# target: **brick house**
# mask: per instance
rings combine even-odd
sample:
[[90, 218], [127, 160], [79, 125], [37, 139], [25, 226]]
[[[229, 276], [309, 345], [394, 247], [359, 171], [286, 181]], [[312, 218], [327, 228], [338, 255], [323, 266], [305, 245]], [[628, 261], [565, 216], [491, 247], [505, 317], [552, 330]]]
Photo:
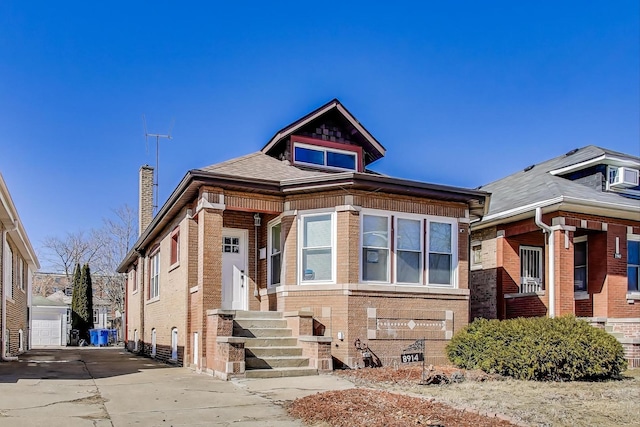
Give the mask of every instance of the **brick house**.
[[636, 365], [640, 362], [640, 285], [638, 280], [640, 235], [640, 188], [638, 184], [640, 158], [593, 146], [587, 146], [532, 166], [480, 188], [492, 194], [488, 213], [479, 221], [472, 223], [470, 265], [471, 317], [505, 318], [574, 314], [610, 331], [622, 342], [629, 360]]
[[254, 311], [283, 317], [313, 366], [328, 370], [333, 365], [362, 366], [364, 354], [353, 345], [356, 340], [369, 346], [369, 354], [383, 365], [399, 361], [402, 350], [419, 339], [426, 338], [426, 357], [433, 362], [442, 361], [444, 347], [454, 333], [468, 324], [469, 313], [468, 258], [469, 223], [482, 217], [489, 197], [486, 192], [388, 177], [371, 171], [368, 166], [385, 155], [385, 149], [336, 99], [278, 131], [260, 151], [188, 172], [158, 213], [152, 218], [152, 167], [140, 168], [140, 237], [117, 270], [127, 274], [125, 337], [129, 349], [221, 376], [245, 373], [245, 337], [236, 335], [239, 319]]
[[14, 360], [16, 356], [29, 348], [30, 327], [29, 310], [31, 294], [32, 273], [39, 268], [39, 263], [25, 230], [21, 222], [15, 206], [4, 180], [0, 173], [0, 290], [1, 294], [0, 325], [2, 344], [0, 355], [2, 360]]

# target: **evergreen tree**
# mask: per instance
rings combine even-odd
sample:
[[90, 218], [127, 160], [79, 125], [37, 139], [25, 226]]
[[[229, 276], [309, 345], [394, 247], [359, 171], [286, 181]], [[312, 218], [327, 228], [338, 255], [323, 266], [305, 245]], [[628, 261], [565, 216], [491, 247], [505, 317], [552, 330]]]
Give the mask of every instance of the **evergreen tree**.
[[80, 264], [76, 264], [74, 271], [72, 285], [72, 329], [76, 329], [78, 330], [82, 329], [82, 321], [79, 312], [80, 293], [81, 293], [80, 287], [81, 283], [81, 271]]
[[72, 328], [79, 330], [79, 338], [84, 339], [88, 342], [90, 342], [89, 330], [93, 328], [93, 318], [92, 283], [89, 265], [85, 264], [81, 269], [78, 264], [74, 273], [74, 284], [72, 300]]
[[86, 321], [87, 329], [94, 329], [93, 316], [93, 289], [91, 276], [89, 264], [84, 264], [82, 271], [82, 280], [83, 282], [82, 287], [86, 290], [87, 310], [87, 316]]

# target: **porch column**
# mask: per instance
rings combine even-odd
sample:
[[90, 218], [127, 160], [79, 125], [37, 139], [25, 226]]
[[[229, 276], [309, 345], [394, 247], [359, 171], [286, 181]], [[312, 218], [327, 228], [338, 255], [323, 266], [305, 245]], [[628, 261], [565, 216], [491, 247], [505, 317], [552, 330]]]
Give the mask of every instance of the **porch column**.
[[574, 291], [574, 253], [573, 236], [575, 228], [566, 226], [561, 227], [553, 226], [552, 231], [555, 246], [554, 251], [555, 264], [554, 262], [555, 278], [555, 306], [556, 310], [555, 315], [560, 316], [570, 314], [575, 314]]
[[[198, 245], [197, 292], [197, 296], [193, 294], [196, 303], [194, 317], [198, 320], [194, 323], [201, 331], [200, 336], [202, 345], [198, 346], [199, 360], [202, 365], [206, 364], [207, 354], [207, 342], [209, 338], [207, 334], [207, 310], [211, 309], [220, 308], [221, 300], [222, 254], [222, 238], [223, 210], [206, 207], [199, 210], [197, 215], [198, 229]], [[208, 368], [205, 366], [198, 366], [202, 369]], [[194, 329], [191, 334], [198, 331]]]

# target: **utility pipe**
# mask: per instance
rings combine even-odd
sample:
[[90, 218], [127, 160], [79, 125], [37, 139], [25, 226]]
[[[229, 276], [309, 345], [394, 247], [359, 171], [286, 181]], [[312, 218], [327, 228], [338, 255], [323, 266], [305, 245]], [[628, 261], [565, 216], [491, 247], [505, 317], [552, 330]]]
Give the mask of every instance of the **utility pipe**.
[[535, 211], [535, 224], [542, 229], [544, 233], [548, 233], [549, 259], [549, 318], [555, 318], [555, 248], [553, 232], [552, 228], [548, 225], [542, 222], [542, 211], [541, 207], [537, 207]]
[[[17, 361], [19, 357], [11, 356], [7, 356], [6, 341], [7, 337], [6, 336], [6, 296], [6, 285], [3, 281], [2, 298], [2, 329], [1, 334], [2, 338], [1, 349], [1, 357], [3, 361]], [[3, 230], [2, 235], [2, 240], [1, 242], [3, 246], [2, 251], [2, 258], [1, 262], [5, 263], [5, 251], [7, 239], [7, 236], [10, 231], [16, 231], [18, 226], [17, 222], [13, 222], [13, 229]], [[3, 267], [3, 276], [4, 274], [4, 270], [7, 266]]]

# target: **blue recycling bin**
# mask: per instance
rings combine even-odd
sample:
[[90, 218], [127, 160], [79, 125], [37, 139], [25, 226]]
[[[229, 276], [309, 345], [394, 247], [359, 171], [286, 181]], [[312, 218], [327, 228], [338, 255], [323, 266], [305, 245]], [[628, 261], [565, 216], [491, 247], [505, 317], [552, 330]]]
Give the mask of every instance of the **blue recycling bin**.
[[98, 330], [98, 345], [101, 346], [107, 346], [108, 342], [109, 330], [105, 329], [102, 329]]
[[112, 329], [110, 330], [109, 331], [109, 344], [116, 344], [118, 340], [118, 335], [117, 337], [118, 330], [116, 329]]
[[90, 329], [89, 331], [90, 337], [90, 344], [93, 345], [98, 345], [98, 330], [94, 329]]

